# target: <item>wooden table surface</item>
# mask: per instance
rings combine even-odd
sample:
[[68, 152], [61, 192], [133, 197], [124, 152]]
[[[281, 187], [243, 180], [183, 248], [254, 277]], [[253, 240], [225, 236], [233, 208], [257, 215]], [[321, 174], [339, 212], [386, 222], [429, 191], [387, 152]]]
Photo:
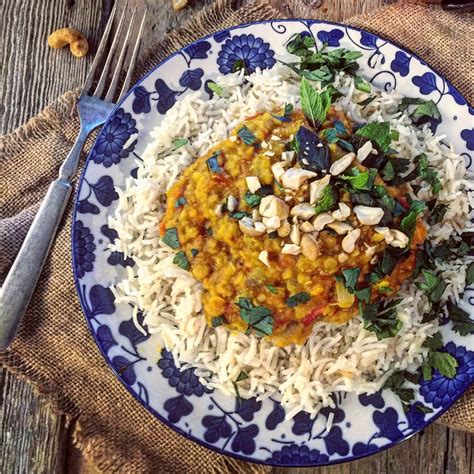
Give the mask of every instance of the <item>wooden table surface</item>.
[[[112, 5], [113, 0], [0, 0], [0, 134], [8, 133], [36, 114], [63, 92], [79, 86], [83, 81], [93, 55], [80, 60], [74, 58], [66, 51], [52, 51], [45, 44], [49, 33], [59, 27], [70, 26], [81, 30], [91, 41], [92, 51], [94, 51]], [[87, 465], [71, 441], [74, 422], [52, 412], [28, 384], [3, 369], [0, 373], [0, 473], [94, 472], [93, 468]], [[388, 472], [403, 473], [474, 473], [474, 436], [434, 424], [406, 442], [390, 450], [360, 461], [323, 469], [274, 469], [275, 473], [321, 472], [368, 473]], [[182, 12], [173, 12], [169, 0], [153, 0], [143, 44], [145, 48], [176, 27], [212, 0], [195, 0]], [[391, 2], [387, 0], [325, 0], [320, 8], [321, 16], [334, 21], [342, 21], [356, 14], [368, 12]], [[289, 16], [303, 15], [318, 6], [318, 0], [301, 0], [297, 11], [290, 0], [270, 0]]]

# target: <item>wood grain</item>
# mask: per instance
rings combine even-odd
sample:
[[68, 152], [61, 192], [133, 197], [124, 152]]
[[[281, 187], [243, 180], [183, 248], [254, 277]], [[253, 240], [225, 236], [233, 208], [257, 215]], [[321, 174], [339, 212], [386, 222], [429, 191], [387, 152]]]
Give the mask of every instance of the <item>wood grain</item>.
[[[70, 26], [81, 30], [88, 38], [94, 51], [113, 4], [112, 0], [93, 1], [87, 0], [0, 0], [0, 133], [6, 133], [13, 130], [38, 112], [62, 93], [80, 85], [84, 79], [93, 55], [79, 60], [72, 57], [67, 50], [51, 50], [45, 45], [48, 34], [58, 27]], [[92, 467], [85, 464], [80, 452], [73, 446], [70, 434], [72, 430], [64, 416], [55, 415], [29, 385], [3, 370], [0, 374], [0, 473], [17, 473], [96, 472]], [[439, 425], [434, 425], [400, 445], [371, 457], [347, 464], [318, 469], [273, 469], [274, 474], [351, 473], [458, 473], [465, 474], [474, 472], [474, 437], [469, 434], [453, 431]], [[147, 28], [142, 47], [147, 48], [213, 0], [195, 0], [184, 11], [173, 12], [169, 0], [150, 0]], [[356, 14], [363, 14], [394, 1], [384, 0], [326, 0], [316, 12], [320, 17], [335, 21], [342, 21]], [[297, 4], [284, 0], [269, 0], [272, 4], [291, 17], [314, 15], [318, 0], [302, 0]], [[237, 0], [235, 4], [244, 4], [247, 0]], [[126, 0], [118, 0], [119, 6], [123, 6]]]

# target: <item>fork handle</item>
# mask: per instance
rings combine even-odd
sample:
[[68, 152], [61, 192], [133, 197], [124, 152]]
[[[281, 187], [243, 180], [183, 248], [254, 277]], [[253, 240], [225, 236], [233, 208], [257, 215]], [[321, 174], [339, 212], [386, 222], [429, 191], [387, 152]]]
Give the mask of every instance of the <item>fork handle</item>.
[[84, 142], [90, 130], [82, 130], [61, 168], [58, 179], [52, 182], [27, 234], [25, 239], [0, 291], [0, 352], [4, 351], [9, 347], [17, 332], [26, 309], [33, 293], [53, 241], [72, 190], [70, 178], [75, 174]]

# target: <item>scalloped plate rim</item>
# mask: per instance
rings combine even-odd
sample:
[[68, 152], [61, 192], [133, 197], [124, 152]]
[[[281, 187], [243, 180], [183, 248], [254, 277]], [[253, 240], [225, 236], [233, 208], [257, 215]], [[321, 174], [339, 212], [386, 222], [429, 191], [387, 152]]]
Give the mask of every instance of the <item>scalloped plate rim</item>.
[[221, 29], [201, 37], [194, 41], [185, 45], [159, 62], [137, 80], [126, 94], [115, 106], [102, 126], [98, 128], [97, 136], [85, 161], [76, 185], [72, 214], [71, 237], [71, 262], [73, 269], [74, 284], [85, 321], [93, 339], [108, 367], [131, 395], [138, 402], [148, 411], [166, 426], [183, 436], [187, 439], [222, 455], [227, 456], [243, 461], [261, 465], [291, 468], [311, 468], [342, 464], [373, 456], [408, 440], [433, 423], [444, 414], [469, 390], [469, 386], [458, 392], [449, 405], [443, 408], [411, 433], [397, 440], [380, 447], [378, 445], [376, 451], [357, 455], [351, 455], [343, 459], [330, 460], [326, 462], [312, 463], [284, 463], [265, 461], [237, 453], [228, 451], [204, 441], [193, 435], [186, 433], [183, 429], [168, 421], [165, 417], [144, 401], [134, 392], [129, 384], [125, 382], [113, 365], [97, 339], [91, 323], [86, 315], [86, 309], [79, 286], [79, 279], [76, 272], [74, 232], [77, 220], [79, 199], [79, 191], [82, 185], [92, 153], [102, 130], [111, 118], [138, 86], [142, 83], [160, 67], [179, 54], [186, 48], [208, 39], [221, 32], [234, 30], [260, 24], [295, 22], [309, 22], [309, 26], [316, 23], [350, 29], [371, 34], [376, 38], [394, 46], [401, 51], [409, 54], [418, 60], [436, 75], [442, 79], [466, 101], [466, 105], [472, 114], [473, 107], [456, 86], [435, 68], [410, 49], [392, 40], [371, 31], [344, 23], [321, 19], [308, 19], [292, 17], [282, 19], [266, 20], [244, 23]]

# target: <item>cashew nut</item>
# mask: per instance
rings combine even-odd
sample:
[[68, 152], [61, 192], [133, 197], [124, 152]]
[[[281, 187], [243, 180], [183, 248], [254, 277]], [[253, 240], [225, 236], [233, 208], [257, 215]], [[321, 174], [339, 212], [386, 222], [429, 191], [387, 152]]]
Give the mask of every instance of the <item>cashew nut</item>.
[[186, 7], [188, 3], [188, 0], [172, 0], [172, 6], [175, 11], [178, 11]]
[[72, 54], [77, 57], [82, 57], [86, 55], [89, 48], [87, 40], [80, 32], [74, 29], [70, 28], [62, 28], [57, 30], [50, 34], [48, 38], [48, 42], [49, 46], [55, 49], [63, 48], [67, 45], [69, 45]]

